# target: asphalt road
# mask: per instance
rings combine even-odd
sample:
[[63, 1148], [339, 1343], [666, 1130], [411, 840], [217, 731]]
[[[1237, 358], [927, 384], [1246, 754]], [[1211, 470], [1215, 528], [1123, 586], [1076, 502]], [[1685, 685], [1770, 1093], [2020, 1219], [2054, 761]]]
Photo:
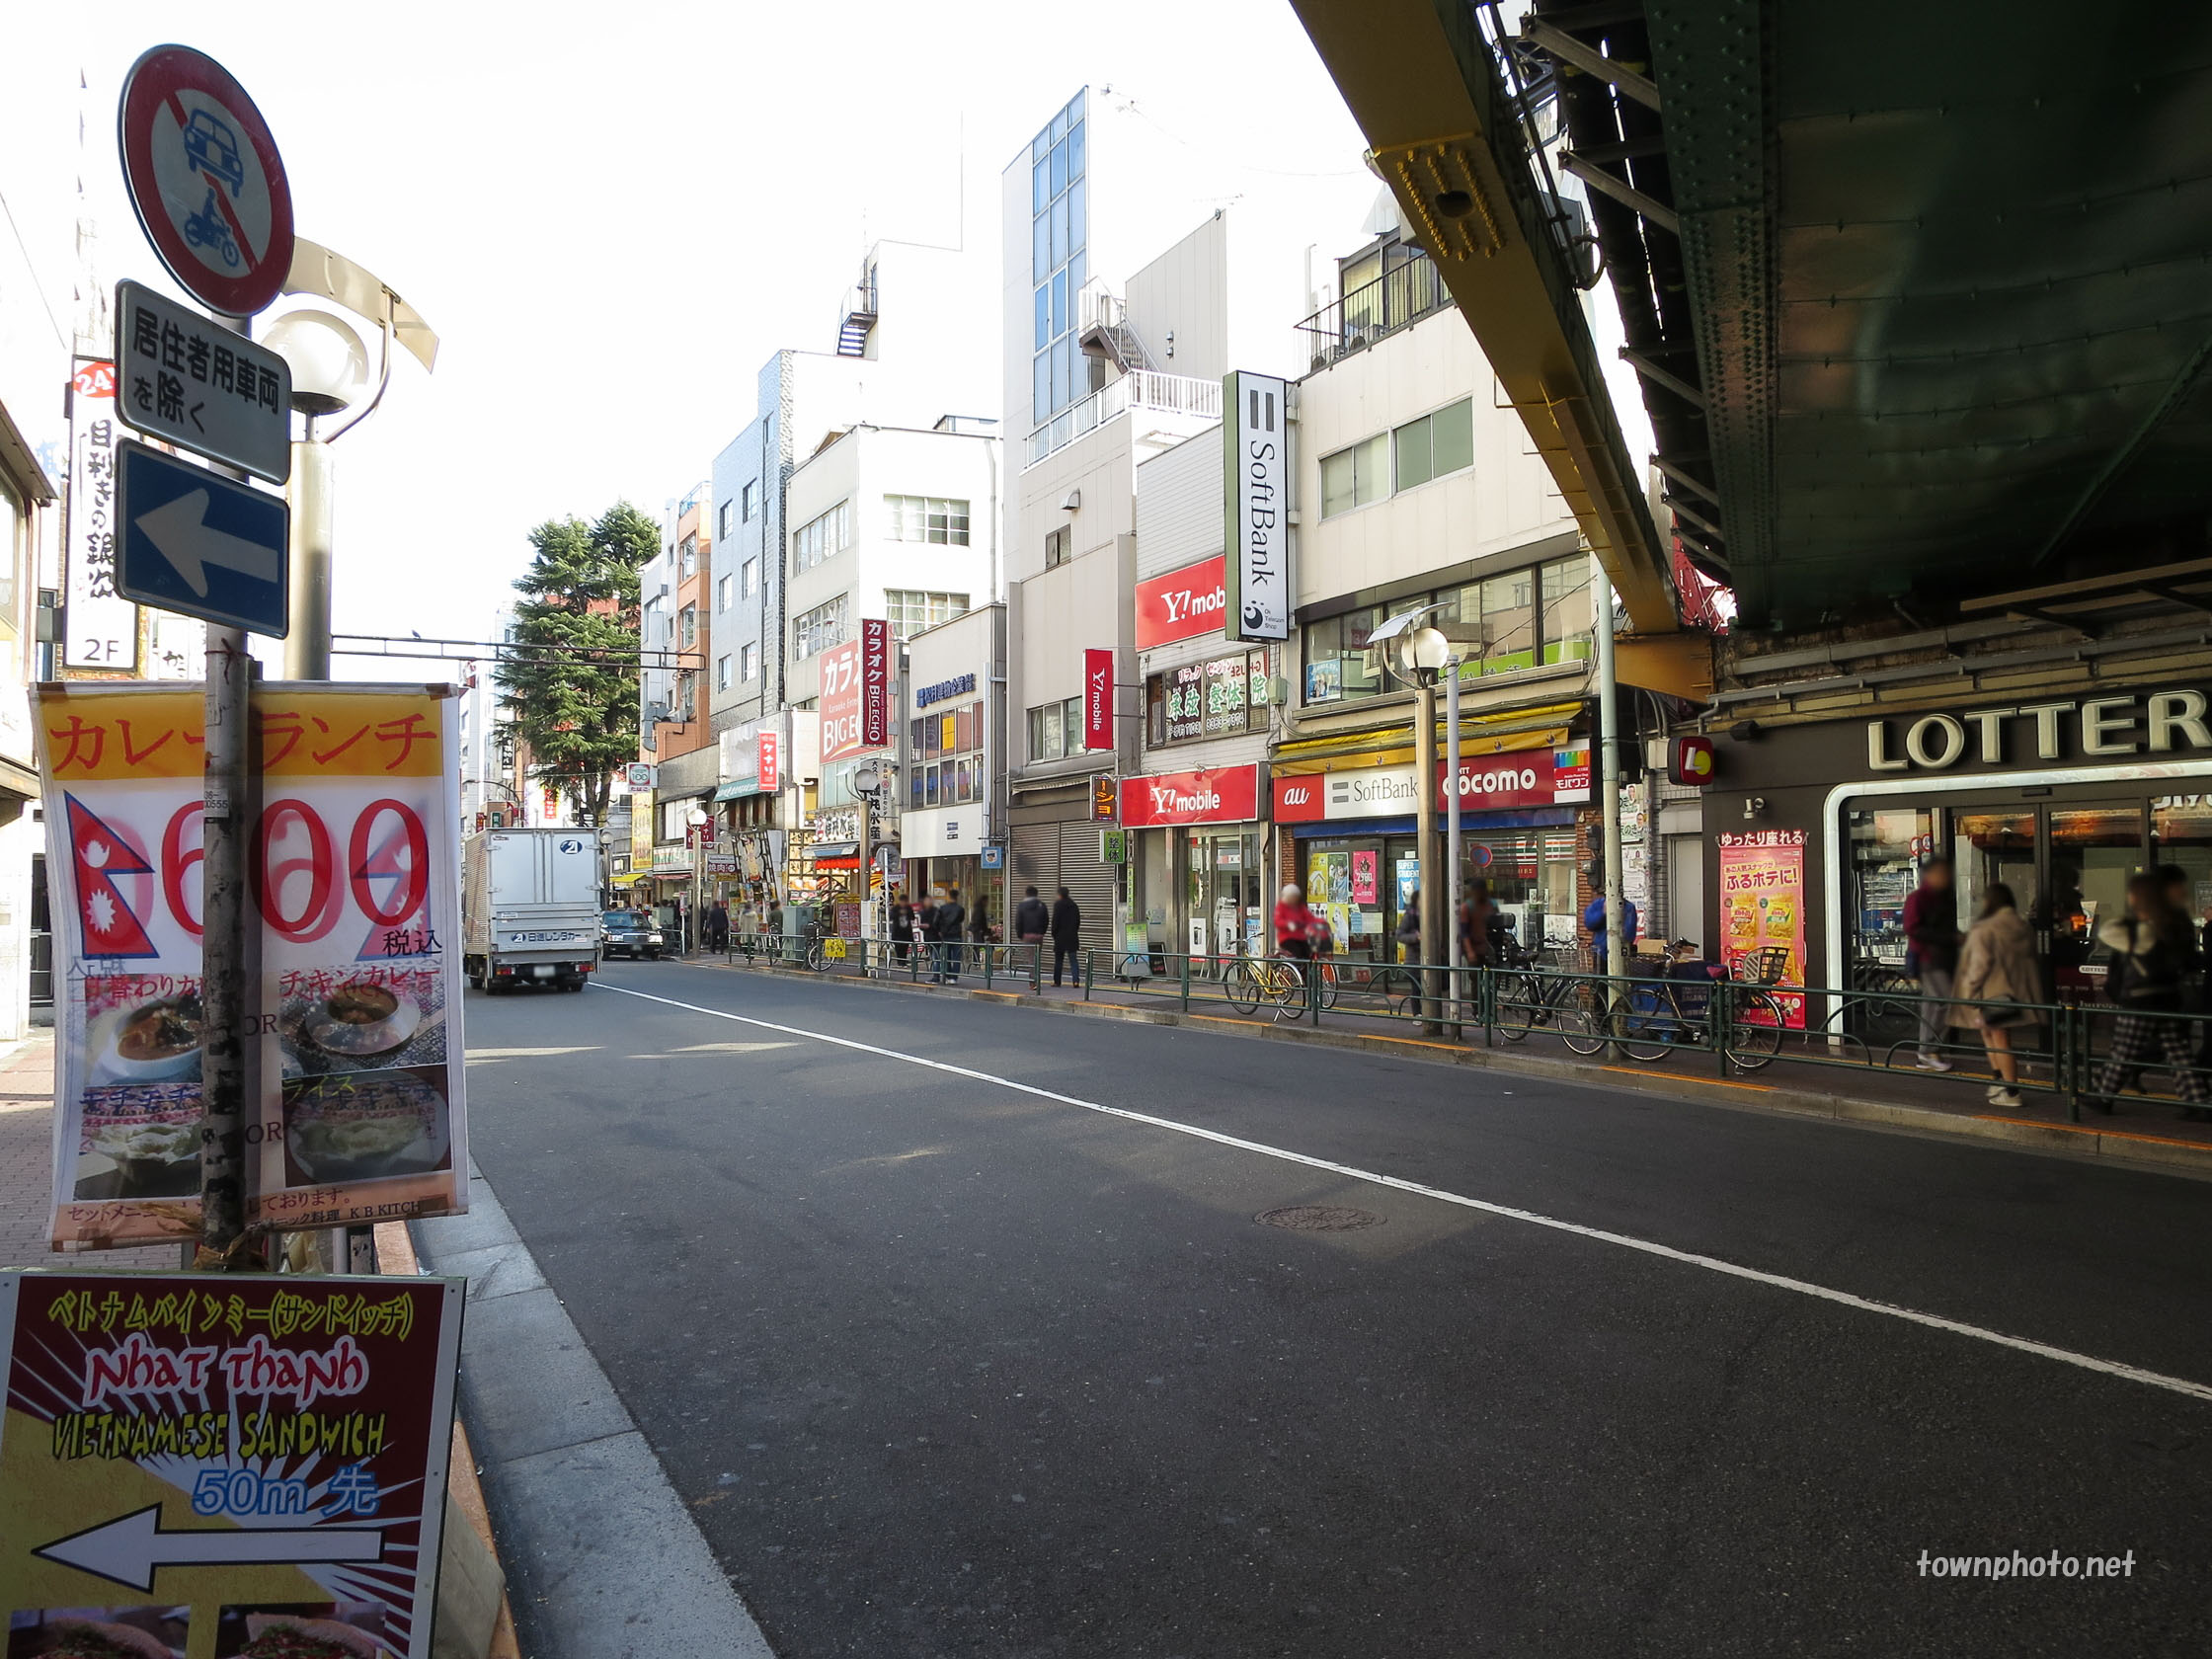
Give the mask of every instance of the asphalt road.
[[[782, 1659], [973, 1655], [1131, 1659], [1507, 1654], [2203, 1655], [2212, 1640], [2212, 1186], [2175, 1177], [1201, 1032], [656, 963], [614, 966], [585, 995], [469, 996], [474, 1154]], [[1921, 1557], [2014, 1552], [2134, 1557], [2129, 1578], [1981, 1582], [1923, 1576]], [[915, 1064], [911, 1055], [1592, 1230], [1603, 1239]], [[1292, 1231], [1254, 1220], [1280, 1206], [1341, 1206], [1381, 1218], [1353, 1231]], [[1957, 1323], [1956, 1330], [1812, 1295], [1815, 1286]], [[778, 1031], [628, 995], [614, 987], [794, 1029]], [[1990, 1331], [2053, 1347], [2075, 1360], [2005, 1347]]]

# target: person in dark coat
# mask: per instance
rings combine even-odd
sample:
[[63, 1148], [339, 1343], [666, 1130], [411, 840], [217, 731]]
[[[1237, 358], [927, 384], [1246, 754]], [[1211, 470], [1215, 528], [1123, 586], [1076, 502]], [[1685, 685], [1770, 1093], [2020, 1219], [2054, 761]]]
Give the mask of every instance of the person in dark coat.
[[1051, 930], [1050, 910], [1038, 895], [1036, 886], [1026, 887], [1024, 898], [1015, 908], [1014, 921], [1015, 934], [1021, 942], [1034, 944], [1042, 941]]
[[936, 941], [938, 983], [957, 983], [966, 913], [956, 893], [951, 893], [935, 908], [933, 936]]
[[1056, 987], [1062, 985], [1062, 971], [1064, 960], [1073, 983], [1081, 985], [1082, 976], [1078, 958], [1080, 943], [1080, 911], [1066, 886], [1060, 886], [1050, 913], [1050, 931], [1053, 944], [1053, 982]]
[[1936, 857], [1924, 867], [1920, 884], [1907, 900], [1901, 919], [1908, 941], [1908, 970], [1919, 979], [1924, 1001], [1919, 1008], [1919, 1068], [1937, 1071], [1951, 1070], [1951, 1064], [1940, 1052], [1948, 1019], [1947, 1001], [1951, 996], [1961, 944], [1951, 864], [1947, 858]]
[[893, 957], [896, 962], [903, 965], [908, 961], [915, 937], [916, 917], [913, 907], [908, 903], [904, 894], [895, 894], [889, 912], [889, 931], [893, 946]]
[[704, 941], [707, 951], [717, 953], [727, 951], [730, 937], [730, 916], [726, 904], [717, 900], [709, 910], [704, 922]]

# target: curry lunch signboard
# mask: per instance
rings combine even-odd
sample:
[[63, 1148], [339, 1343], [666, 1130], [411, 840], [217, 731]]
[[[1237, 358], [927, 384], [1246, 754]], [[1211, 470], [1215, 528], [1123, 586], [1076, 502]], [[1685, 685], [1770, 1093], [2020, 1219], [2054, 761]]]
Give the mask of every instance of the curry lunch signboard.
[[[252, 694], [263, 799], [248, 824], [249, 902], [260, 938], [259, 1015], [247, 1058], [259, 1080], [249, 1116], [249, 1220], [295, 1229], [465, 1210], [466, 1155], [456, 914], [458, 804], [450, 697], [442, 687], [338, 687], [266, 683]], [[64, 1250], [188, 1238], [198, 1234], [203, 1021], [199, 919], [205, 700], [198, 688], [129, 681], [43, 686], [38, 707], [53, 908], [58, 1058], [51, 1237]]]
[[8, 1653], [107, 1658], [161, 1654], [197, 1659], [429, 1659], [444, 1501], [464, 1280], [16, 1271], [0, 1272], [0, 1352], [6, 1366], [5, 1415], [0, 1417], [0, 1590], [11, 1618]]

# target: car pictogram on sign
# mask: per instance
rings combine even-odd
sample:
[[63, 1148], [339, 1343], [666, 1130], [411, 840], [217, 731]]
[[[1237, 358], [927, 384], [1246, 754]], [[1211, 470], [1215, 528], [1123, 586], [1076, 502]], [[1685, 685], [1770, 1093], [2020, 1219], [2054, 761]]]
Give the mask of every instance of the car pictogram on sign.
[[245, 173], [235, 134], [229, 126], [204, 110], [196, 110], [181, 134], [186, 153], [196, 166], [216, 176], [234, 197], [244, 191]]

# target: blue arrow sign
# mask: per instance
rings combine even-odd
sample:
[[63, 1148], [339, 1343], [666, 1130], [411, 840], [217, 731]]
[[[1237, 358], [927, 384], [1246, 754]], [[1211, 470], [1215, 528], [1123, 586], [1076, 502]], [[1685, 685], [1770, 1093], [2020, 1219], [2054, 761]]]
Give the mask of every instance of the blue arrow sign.
[[118, 592], [138, 602], [277, 638], [287, 633], [288, 508], [282, 500], [133, 442], [117, 443]]

